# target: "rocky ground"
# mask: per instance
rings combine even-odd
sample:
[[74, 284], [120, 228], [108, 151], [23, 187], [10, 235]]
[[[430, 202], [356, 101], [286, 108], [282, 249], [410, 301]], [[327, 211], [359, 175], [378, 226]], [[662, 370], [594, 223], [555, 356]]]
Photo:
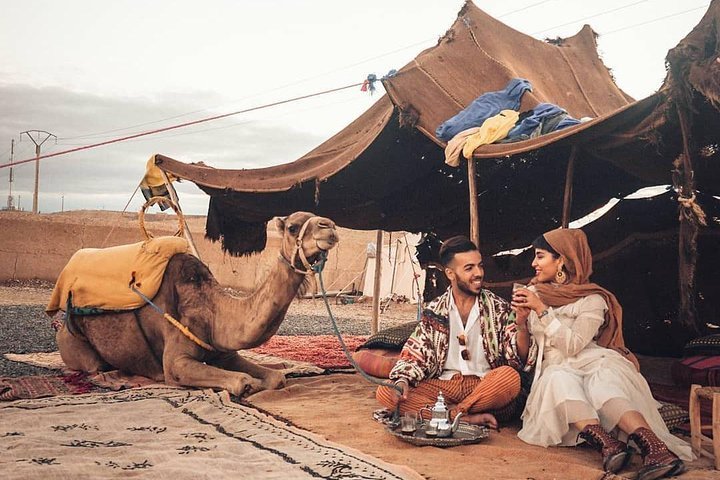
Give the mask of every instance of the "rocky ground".
[[[11, 353], [48, 352], [58, 350], [49, 319], [43, 311], [52, 291], [52, 283], [39, 281], [10, 281], [0, 285], [0, 376], [45, 375], [55, 374], [54, 371], [9, 361], [2, 354]], [[285, 320], [278, 333], [280, 335], [329, 335], [334, 334], [323, 298], [294, 300], [291, 305]], [[369, 335], [372, 312], [372, 299], [352, 299], [354, 303], [346, 304], [332, 297], [330, 303], [333, 314], [336, 318], [340, 332], [345, 335]], [[390, 302], [380, 317], [380, 329], [416, 319], [417, 306], [411, 304]]]

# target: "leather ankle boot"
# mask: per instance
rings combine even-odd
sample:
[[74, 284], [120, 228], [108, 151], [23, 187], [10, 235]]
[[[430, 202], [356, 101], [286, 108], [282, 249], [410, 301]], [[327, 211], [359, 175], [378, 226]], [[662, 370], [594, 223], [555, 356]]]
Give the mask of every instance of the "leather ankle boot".
[[643, 458], [643, 466], [638, 473], [637, 480], [651, 480], [679, 475], [685, 470], [685, 465], [676, 455], [672, 453], [662, 441], [649, 428], [641, 427], [636, 430], [629, 437], [638, 447]]
[[598, 424], [588, 425], [577, 435], [591, 446], [601, 453], [603, 461], [603, 468], [606, 472], [617, 473], [629, 462], [632, 452], [625, 443], [620, 441], [613, 437]]

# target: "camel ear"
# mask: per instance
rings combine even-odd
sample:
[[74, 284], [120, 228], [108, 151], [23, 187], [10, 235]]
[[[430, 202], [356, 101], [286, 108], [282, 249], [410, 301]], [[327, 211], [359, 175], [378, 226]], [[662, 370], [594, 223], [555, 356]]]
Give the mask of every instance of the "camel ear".
[[275, 219], [275, 223], [276, 227], [280, 233], [284, 233], [285, 227], [287, 217], [276, 217]]

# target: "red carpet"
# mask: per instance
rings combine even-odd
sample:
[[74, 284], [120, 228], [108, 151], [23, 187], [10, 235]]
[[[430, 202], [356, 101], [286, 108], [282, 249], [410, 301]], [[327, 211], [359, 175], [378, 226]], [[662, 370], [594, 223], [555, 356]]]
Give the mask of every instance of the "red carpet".
[[103, 390], [87, 381], [85, 373], [78, 372], [69, 375], [51, 376], [33, 376], [11, 377], [0, 378], [0, 400], [5, 401], [9, 401], [19, 399], [30, 399], [61, 395], [74, 394], [80, 394]]
[[[263, 345], [251, 350], [259, 353], [268, 354], [283, 358], [311, 363], [322, 368], [346, 368], [351, 366], [347, 359], [337, 338], [333, 335], [303, 336], [282, 336], [276, 335]], [[353, 336], [342, 336], [350, 354], [367, 339], [363, 336]]]

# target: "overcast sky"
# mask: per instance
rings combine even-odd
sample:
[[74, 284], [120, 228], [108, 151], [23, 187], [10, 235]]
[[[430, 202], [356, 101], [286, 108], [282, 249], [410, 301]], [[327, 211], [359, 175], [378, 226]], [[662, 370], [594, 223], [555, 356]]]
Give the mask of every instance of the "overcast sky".
[[[49, 131], [58, 137], [43, 144], [44, 154], [361, 82], [370, 73], [381, 75], [403, 66], [422, 50], [431, 46], [452, 26], [463, 0], [395, 0], [384, 2], [352, 2], [345, 0], [160, 0], [154, 1], [26, 0], [2, 3], [0, 33], [0, 164], [9, 163], [11, 138], [16, 140], [14, 160], [34, 157], [34, 144], [19, 132], [36, 129]], [[254, 168], [292, 162], [350, 123], [382, 95], [382, 88], [372, 96], [356, 88], [160, 134], [43, 160], [40, 165], [40, 211], [59, 211], [64, 197], [64, 209], [123, 209], [143, 175], [145, 163], [152, 154], [161, 153], [185, 162], [202, 161], [217, 168]], [[663, 83], [665, 54], [695, 26], [710, 3], [706, 0], [607, 0], [600, 2], [569, 0], [531, 0], [505, 1], [475, 0], [477, 6], [516, 29], [539, 39], [572, 36], [587, 22], [599, 35], [599, 52], [621, 88], [637, 100], [653, 93]], [[13, 196], [22, 209], [32, 209], [34, 162], [14, 168]], [[208, 197], [191, 183], [178, 186], [184, 212], [205, 215]], [[0, 206], [6, 206], [9, 168], [0, 169]], [[127, 208], [136, 212], [143, 203], [139, 192]]]

